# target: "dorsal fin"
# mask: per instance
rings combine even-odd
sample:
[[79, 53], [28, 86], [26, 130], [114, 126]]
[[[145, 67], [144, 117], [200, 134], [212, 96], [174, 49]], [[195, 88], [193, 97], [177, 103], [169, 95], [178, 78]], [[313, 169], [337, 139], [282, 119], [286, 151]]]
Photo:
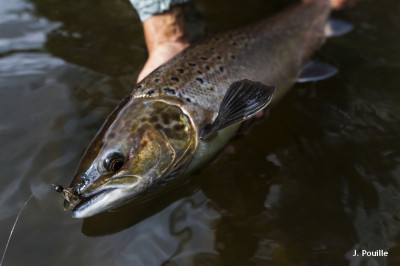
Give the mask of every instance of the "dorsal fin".
[[248, 119], [267, 106], [270, 102], [275, 89], [273, 86], [267, 86], [259, 82], [255, 82], [246, 79], [232, 83], [229, 88], [220, 105], [217, 117], [215, 119], [212, 124], [205, 125], [200, 134], [200, 138], [203, 139], [219, 130], [220, 130], [230, 125], [242, 122]]

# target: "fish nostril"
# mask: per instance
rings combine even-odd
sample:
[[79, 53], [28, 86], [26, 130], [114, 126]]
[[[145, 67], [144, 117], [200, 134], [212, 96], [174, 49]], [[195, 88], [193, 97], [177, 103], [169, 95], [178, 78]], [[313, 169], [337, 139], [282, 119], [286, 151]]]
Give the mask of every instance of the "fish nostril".
[[82, 181], [83, 179], [83, 181], [88, 179], [88, 176], [86, 174], [82, 174], [80, 177]]
[[88, 186], [89, 182], [89, 180], [85, 177], [84, 179], [82, 176], [82, 182], [79, 183], [74, 186], [71, 187], [71, 189], [73, 192], [73, 193], [78, 195], [82, 194], [82, 191]]

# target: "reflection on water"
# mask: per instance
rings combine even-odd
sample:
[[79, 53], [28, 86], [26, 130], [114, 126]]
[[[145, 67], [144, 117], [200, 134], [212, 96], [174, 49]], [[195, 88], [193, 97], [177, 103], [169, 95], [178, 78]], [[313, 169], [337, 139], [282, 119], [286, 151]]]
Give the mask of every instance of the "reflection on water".
[[[12, 239], [4, 265], [323, 265], [395, 265], [400, 262], [400, 192], [399, 91], [397, 86], [400, 82], [399, 22], [400, 3], [365, 0], [354, 9], [336, 14], [356, 25], [354, 32], [345, 37], [330, 40], [318, 56], [337, 65], [341, 71], [337, 77], [316, 84], [296, 85], [288, 96], [271, 111], [270, 117], [254, 128], [249, 135], [234, 141], [236, 154], [226, 156], [198, 174], [186, 185], [138, 206], [129, 205], [116, 211], [83, 220], [72, 220], [62, 209], [62, 199], [48, 187], [52, 183], [69, 184], [83, 151], [109, 112], [128, 91], [146, 56], [139, 21], [127, 1], [86, 1], [80, 2], [33, 0], [29, 2], [1, 0], [0, 21], [0, 145], [0, 164], [2, 171], [0, 182], [0, 248], [4, 247], [16, 215], [31, 192], [35, 196], [23, 212]], [[275, 12], [292, 1], [218, 1], [197, 0], [198, 20], [216, 32], [239, 26]], [[354, 250], [389, 250], [389, 257], [353, 257]]]

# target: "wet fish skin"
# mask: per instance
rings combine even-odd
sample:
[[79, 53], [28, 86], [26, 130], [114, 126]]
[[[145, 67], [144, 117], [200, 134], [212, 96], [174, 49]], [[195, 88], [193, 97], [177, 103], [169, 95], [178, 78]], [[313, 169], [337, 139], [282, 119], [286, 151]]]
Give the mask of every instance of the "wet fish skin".
[[[283, 96], [298, 77], [300, 70], [315, 50], [319, 48], [325, 40], [324, 27], [330, 11], [329, 1], [322, 0], [296, 6], [286, 10], [276, 16], [240, 29], [217, 35], [192, 46], [150, 74], [127, 96], [110, 116], [92, 142], [86, 152], [68, 191], [76, 195], [79, 202], [75, 201], [72, 210], [72, 217], [84, 218], [115, 207], [154, 191], [201, 166], [220, 150], [236, 132], [239, 125], [233, 125], [221, 130], [210, 140], [202, 140], [199, 136], [202, 129], [216, 118], [219, 106], [230, 85], [239, 80], [248, 79], [275, 86], [276, 90], [272, 100], [273, 103]], [[72, 208], [70, 201], [65, 201], [65, 209]], [[122, 166], [119, 170], [109, 168], [113, 166]]]
[[[74, 217], [81, 217], [100, 212], [117, 206], [129, 199], [132, 199], [132, 195], [139, 197], [145, 192], [150, 192], [154, 189], [161, 187], [163, 182], [169, 181], [166, 175], [171, 175], [191, 158], [185, 155], [193, 153], [196, 146], [196, 140], [193, 126], [186, 115], [175, 105], [169, 104], [162, 101], [127, 97], [125, 102], [107, 120], [105, 125], [91, 143], [84, 156], [69, 190], [77, 195], [81, 195], [78, 202], [64, 201], [65, 210], [71, 210]], [[105, 162], [114, 160], [122, 158], [124, 166], [116, 171], [111, 170]], [[155, 178], [162, 175], [165, 179]], [[131, 109], [132, 104], [136, 107]]]

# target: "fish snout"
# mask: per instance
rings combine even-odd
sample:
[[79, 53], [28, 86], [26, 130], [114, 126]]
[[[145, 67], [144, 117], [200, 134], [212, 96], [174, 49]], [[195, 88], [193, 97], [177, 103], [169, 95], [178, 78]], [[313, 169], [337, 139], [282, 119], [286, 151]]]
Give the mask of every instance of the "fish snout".
[[60, 185], [58, 185], [52, 184], [53, 188], [62, 195], [65, 200], [64, 203], [64, 209], [67, 211], [72, 209], [81, 201], [81, 197], [76, 191], [74, 188], [65, 188]]
[[83, 217], [90, 213], [90, 216], [97, 213], [119, 205], [129, 198], [129, 192], [135, 191], [140, 186], [142, 178], [136, 175], [123, 175], [121, 176], [116, 176], [108, 178], [102, 182], [75, 183], [74, 185], [69, 188], [62, 188], [61, 192], [65, 200], [64, 203], [64, 207], [65, 211], [72, 212], [72, 216], [78, 218]]

